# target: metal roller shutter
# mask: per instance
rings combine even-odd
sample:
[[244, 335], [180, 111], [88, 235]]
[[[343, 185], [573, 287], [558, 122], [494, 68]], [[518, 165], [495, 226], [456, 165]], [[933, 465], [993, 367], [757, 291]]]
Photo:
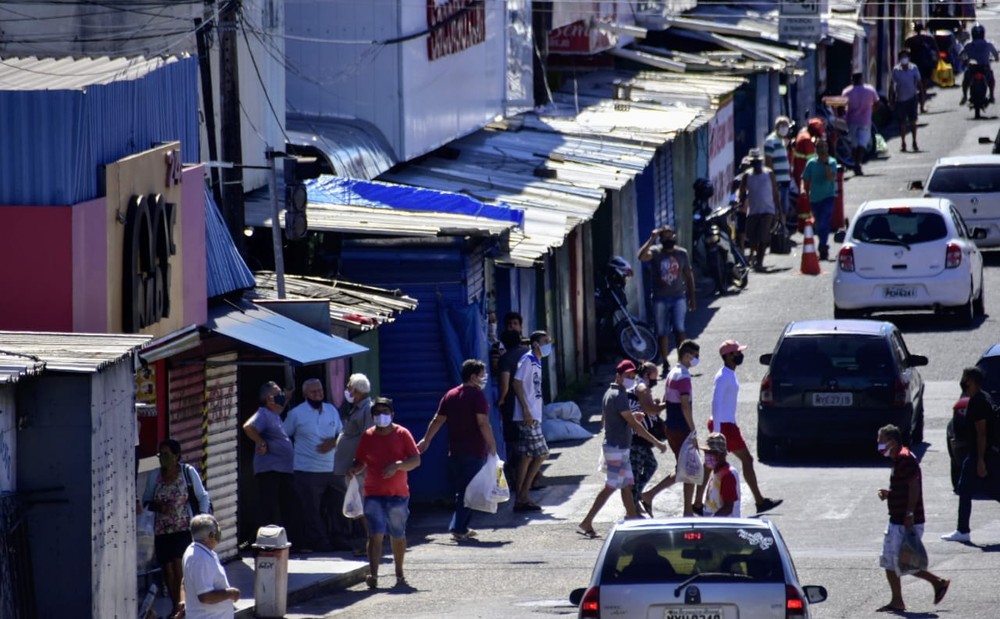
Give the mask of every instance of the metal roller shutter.
[[169, 437], [180, 442], [182, 449], [182, 459], [204, 473], [202, 463], [205, 386], [204, 367], [198, 363], [171, 368], [169, 378]]
[[215, 550], [222, 560], [236, 556], [238, 552], [237, 544], [238, 454], [238, 401], [236, 352], [208, 357], [205, 373], [205, 405], [206, 439], [203, 455], [202, 474], [213, 502], [214, 514], [223, 531], [228, 532]]

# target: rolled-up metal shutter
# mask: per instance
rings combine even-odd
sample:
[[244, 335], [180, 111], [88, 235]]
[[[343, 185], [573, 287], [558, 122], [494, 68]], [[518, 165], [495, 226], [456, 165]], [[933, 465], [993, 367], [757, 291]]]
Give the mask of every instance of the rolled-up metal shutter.
[[205, 376], [204, 367], [200, 364], [171, 367], [169, 374], [169, 437], [180, 442], [182, 449], [182, 459], [204, 473], [202, 465], [204, 404], [205, 400]]
[[237, 541], [238, 455], [238, 426], [237, 353], [209, 356], [205, 368], [205, 405], [207, 429], [202, 474], [213, 504], [214, 514], [224, 532], [221, 543], [214, 550], [224, 560], [238, 555]]

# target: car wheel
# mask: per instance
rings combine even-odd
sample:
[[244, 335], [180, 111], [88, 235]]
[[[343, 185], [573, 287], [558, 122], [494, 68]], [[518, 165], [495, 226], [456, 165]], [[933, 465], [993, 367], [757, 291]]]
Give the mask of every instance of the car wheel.
[[981, 283], [979, 294], [974, 302], [973, 307], [975, 317], [981, 317], [985, 316], [985, 285]]
[[919, 413], [915, 412], [914, 417], [911, 423], [911, 445], [916, 446], [923, 442], [924, 418], [923, 411], [919, 409]]
[[850, 310], [838, 308], [835, 304], [834, 309], [834, 319], [845, 319], [860, 318], [864, 316], [864, 312], [860, 310]]
[[770, 461], [776, 459], [777, 451], [776, 441], [758, 432], [757, 437], [757, 456], [760, 461]]
[[956, 324], [961, 327], [969, 327], [974, 324], [976, 316], [974, 306], [975, 304], [971, 289], [969, 299], [965, 304], [953, 308], [954, 316]]

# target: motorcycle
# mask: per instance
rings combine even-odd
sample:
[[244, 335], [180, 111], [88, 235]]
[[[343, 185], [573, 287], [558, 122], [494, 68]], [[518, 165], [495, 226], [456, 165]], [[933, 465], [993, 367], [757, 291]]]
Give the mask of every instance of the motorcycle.
[[969, 106], [974, 108], [975, 118], [978, 119], [982, 118], [981, 112], [989, 105], [987, 75], [986, 68], [974, 61], [970, 61], [967, 71], [970, 71], [971, 79], [969, 86]]
[[735, 193], [731, 194], [729, 203], [712, 210], [709, 205], [711, 182], [706, 179], [699, 179], [695, 183], [695, 199], [693, 205], [693, 247], [695, 262], [699, 264], [715, 285], [715, 292], [720, 295], [726, 294], [731, 286], [741, 289], [746, 287], [750, 268], [749, 263], [738, 244], [732, 239], [731, 224], [737, 210], [738, 204]]
[[628, 310], [627, 295], [625, 289], [627, 282], [634, 275], [630, 264], [619, 256], [615, 256], [609, 262], [595, 291], [598, 325], [598, 333], [602, 335], [604, 342], [612, 339], [623, 356], [636, 361], [656, 361], [659, 352], [657, 338], [652, 329]]

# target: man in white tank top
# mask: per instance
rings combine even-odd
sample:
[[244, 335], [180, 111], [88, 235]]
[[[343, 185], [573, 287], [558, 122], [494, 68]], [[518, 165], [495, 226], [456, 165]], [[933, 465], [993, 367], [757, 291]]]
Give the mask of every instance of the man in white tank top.
[[746, 237], [750, 250], [750, 261], [756, 271], [764, 272], [763, 259], [770, 242], [771, 229], [776, 216], [784, 226], [784, 213], [775, 207], [780, 202], [777, 184], [773, 171], [765, 166], [763, 157], [760, 149], [756, 148], [750, 150], [748, 157], [752, 167], [741, 179], [739, 198], [741, 202], [746, 201], [748, 207]]

